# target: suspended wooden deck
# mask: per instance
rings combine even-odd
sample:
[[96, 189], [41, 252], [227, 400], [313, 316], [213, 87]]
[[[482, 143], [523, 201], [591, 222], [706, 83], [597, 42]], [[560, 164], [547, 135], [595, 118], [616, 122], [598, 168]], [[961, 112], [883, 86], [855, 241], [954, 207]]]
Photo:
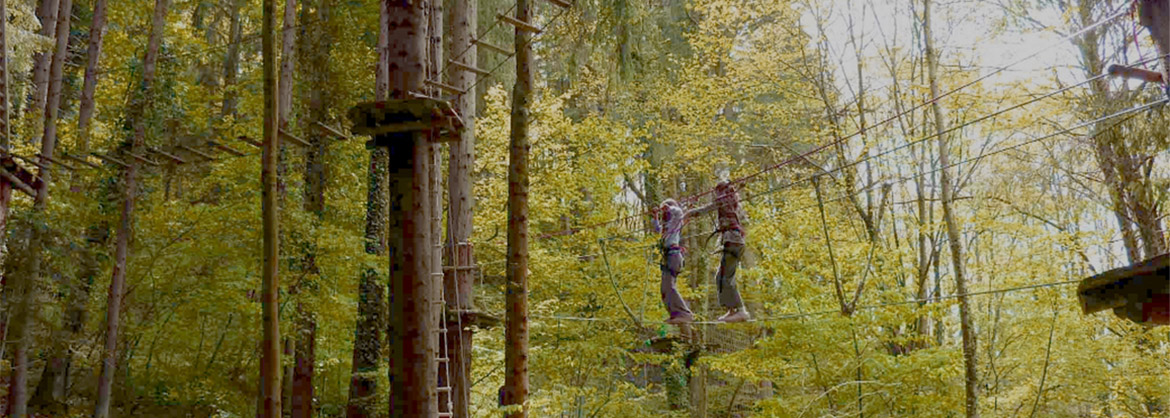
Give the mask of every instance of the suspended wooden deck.
[[1121, 318], [1148, 325], [1170, 325], [1170, 254], [1164, 254], [1139, 263], [1115, 269], [1084, 279], [1078, 287], [1078, 296], [1083, 310], [1087, 315], [1107, 309], [1113, 309], [1114, 314]]

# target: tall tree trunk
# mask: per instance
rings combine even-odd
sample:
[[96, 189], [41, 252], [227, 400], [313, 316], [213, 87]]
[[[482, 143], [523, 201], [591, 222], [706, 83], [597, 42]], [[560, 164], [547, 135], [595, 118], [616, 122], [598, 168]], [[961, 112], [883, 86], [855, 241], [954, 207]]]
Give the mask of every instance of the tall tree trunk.
[[[279, 325], [279, 232], [277, 176], [276, 166], [279, 149], [278, 129], [281, 121], [278, 115], [279, 99], [277, 92], [275, 31], [276, 23], [275, 0], [263, 0], [262, 42], [264, 113], [262, 164], [261, 178], [262, 188], [263, 259], [261, 299], [263, 331], [261, 357], [259, 374], [261, 406], [257, 412], [257, 418], [276, 418], [282, 415], [281, 366], [281, 343]], [[238, 32], [238, 2], [232, 28]]]
[[[509, 188], [508, 201], [506, 321], [505, 386], [504, 405], [524, 406], [517, 411], [506, 415], [510, 418], [523, 418], [527, 415], [528, 375], [527, 365], [528, 349], [527, 275], [528, 265], [528, 157], [529, 149], [528, 130], [533, 81], [531, 46], [531, 34], [517, 27], [514, 36], [515, 44], [516, 74], [511, 115], [511, 140], [509, 159]], [[533, 15], [530, 0], [517, 0], [515, 18], [524, 22], [531, 22]]]
[[[30, 346], [32, 319], [38, 315], [37, 284], [40, 278], [44, 248], [44, 232], [43, 220], [46, 210], [51, 173], [43, 168], [37, 173], [42, 181], [34, 196], [33, 219], [29, 231], [28, 250], [39, 252], [26, 258], [26, 266], [22, 274], [16, 274], [12, 296], [17, 303], [11, 310], [11, 330], [7, 338], [15, 342], [7, 404], [8, 416], [24, 418], [28, 413], [28, 369], [29, 363], [28, 350]], [[45, 117], [41, 148], [42, 155], [52, 158], [56, 143], [56, 125], [61, 89], [60, 78], [67, 52], [70, 14], [67, 10], [62, 16], [61, 28], [64, 35], [58, 37], [46, 77], [55, 81], [46, 86], [46, 95], [40, 103]], [[71, 9], [71, 0], [62, 0], [65, 10]], [[42, 158], [42, 168], [48, 167], [46, 159]], [[53, 24], [54, 29], [59, 25]]]
[[[381, 369], [383, 314], [383, 276], [376, 265], [368, 265], [363, 268], [359, 282], [359, 294], [358, 319], [353, 354], [353, 366], [347, 411], [347, 418], [360, 418], [376, 416], [378, 374]], [[370, 155], [368, 174], [367, 207], [365, 233], [365, 252], [369, 254], [385, 257], [387, 253], [386, 231], [389, 206], [387, 184], [389, 153], [385, 147], [374, 147]], [[385, 48], [389, 41], [383, 25], [379, 31], [375, 86], [375, 98], [382, 101], [388, 93], [388, 69], [386, 65]], [[383, 18], [385, 15], [385, 7], [381, 7]]]
[[[476, 73], [451, 66], [450, 84], [465, 93], [456, 97], [454, 107], [457, 113], [463, 116], [464, 124], [459, 140], [450, 144], [448, 172], [448, 244], [450, 260], [447, 264], [457, 267], [444, 275], [444, 287], [448, 309], [459, 314], [455, 327], [448, 326], [447, 352], [450, 356], [450, 374], [453, 402], [452, 414], [456, 417], [470, 417], [470, 379], [472, 359], [471, 350], [473, 338], [471, 327], [462, 323], [463, 312], [474, 310], [473, 276], [467, 268], [475, 264], [474, 257], [469, 241], [472, 231], [472, 209], [474, 205], [474, 196], [471, 192], [471, 170], [474, 166], [476, 98], [472, 88], [476, 81]], [[477, 0], [455, 0], [450, 11], [451, 40], [448, 46], [448, 58], [474, 68], [477, 62], [477, 51], [473, 41], [477, 31]]]
[[[277, 102], [279, 119], [277, 139], [279, 137], [279, 130], [288, 130], [292, 109], [295, 59], [296, 31], [296, 0], [285, 0], [282, 28], [280, 78], [279, 77]], [[282, 206], [287, 193], [285, 180], [287, 172], [286, 156], [288, 152], [288, 146], [277, 140], [279, 144], [277, 148], [276, 183], [278, 199], [277, 205]], [[293, 364], [283, 365], [282, 373], [281, 416], [291, 417]], [[290, 336], [285, 336], [283, 341], [284, 355], [294, 357], [294, 342]]]
[[[295, 59], [296, 31], [296, 0], [286, 0], [284, 11], [282, 28], [281, 61], [278, 100], [279, 129], [288, 131], [292, 108]], [[280, 201], [283, 202], [286, 191], [284, 180], [287, 170], [287, 166], [285, 162], [288, 146], [282, 143], [279, 147], [279, 152], [277, 162], [277, 184]]]
[[[124, 291], [126, 272], [126, 264], [133, 227], [133, 213], [137, 191], [137, 177], [140, 164], [136, 159], [126, 158], [129, 165], [125, 173], [124, 191], [121, 217], [116, 236], [115, 265], [107, 299], [107, 313], [105, 343], [101, 373], [98, 384], [98, 393], [93, 414], [94, 418], [109, 418], [112, 386], [116, 365], [119, 319]], [[134, 130], [130, 153], [139, 154], [144, 145], [146, 130], [145, 110], [151, 106], [153, 101], [153, 85], [158, 52], [165, 29], [168, 0], [156, 0], [149, 39], [143, 62], [143, 78], [139, 90], [134, 94], [127, 117]]]
[[[430, 219], [431, 255], [429, 280], [434, 296], [434, 301], [444, 301], [451, 294], [444, 292], [442, 223], [443, 219], [442, 190], [441, 147], [438, 141], [434, 141], [437, 131], [428, 140], [429, 168], [428, 183], [431, 214]], [[452, 394], [449, 390], [453, 386], [450, 381], [452, 363], [450, 354], [447, 350], [451, 328], [445, 322], [445, 305], [434, 308], [432, 318], [435, 331], [432, 344], [436, 347], [437, 357], [446, 359], [437, 362], [437, 387], [446, 387], [448, 390], [436, 392], [438, 412], [449, 413], [453, 408]], [[443, 26], [442, 0], [432, 0], [428, 2], [427, 14], [428, 56], [427, 68], [428, 80], [443, 81], [444, 56], [443, 51]], [[432, 88], [431, 95], [439, 98], [443, 92], [437, 88]]]
[[[392, 202], [401, 201], [401, 230], [399, 243], [392, 235], [390, 243], [401, 245], [401, 259], [392, 253], [391, 308], [392, 327], [391, 342], [391, 416], [433, 416], [437, 415], [436, 388], [437, 365], [433, 334], [433, 314], [431, 269], [433, 244], [431, 237], [431, 196], [428, 179], [431, 161], [425, 133], [417, 132], [391, 146]], [[426, 12], [428, 1], [405, 2], [387, 1], [390, 75], [391, 99], [408, 99], [411, 92], [421, 92], [426, 71]], [[400, 263], [401, 273], [394, 272], [395, 264]]]
[[[309, 78], [310, 89], [307, 99], [308, 114], [303, 132], [310, 145], [307, 149], [304, 170], [304, 210], [309, 213], [315, 225], [320, 226], [324, 218], [327, 175], [326, 156], [328, 139], [313, 125], [326, 122], [332, 101], [329, 66], [329, 59], [332, 42], [330, 31], [332, 0], [321, 0], [317, 2], [306, 1], [302, 3], [303, 22], [314, 22], [309, 27], [311, 35], [302, 39], [302, 54]], [[316, 357], [316, 334], [317, 326], [315, 314], [299, 301], [296, 308], [297, 323], [297, 335], [291, 406], [293, 418], [308, 418], [313, 416], [314, 381]], [[306, 277], [317, 276], [319, 272], [315, 243], [308, 243], [304, 261]], [[298, 292], [307, 291], [306, 284], [298, 285]]]
[[246, 0], [231, 0], [230, 23], [230, 36], [224, 60], [223, 76], [224, 80], [224, 95], [221, 113], [221, 117], [235, 116], [237, 104], [239, 94], [237, 86], [238, 71], [240, 55], [240, 43], [242, 28], [240, 13], [242, 7]]
[[[48, 92], [51, 61], [53, 54], [48, 52], [34, 54], [33, 79], [33, 97], [30, 109], [34, 111], [43, 111]], [[35, 14], [42, 24], [40, 34], [49, 38], [54, 38], [56, 34], [56, 27], [60, 0], [42, 0]]]
[[[61, 12], [56, 24], [56, 46], [49, 69], [48, 91], [44, 105], [44, 130], [41, 139], [41, 154], [52, 159], [57, 140], [57, 115], [60, 111], [61, 97], [61, 76], [69, 49], [69, 30], [74, 0], [61, 0]], [[62, 329], [54, 331], [54, 344], [41, 376], [41, 384], [37, 385], [32, 401], [33, 407], [43, 406], [43, 410], [52, 413], [63, 413], [64, 399], [64, 380], [69, 360], [67, 338], [68, 332], [64, 323]], [[42, 169], [40, 174], [42, 182], [41, 187], [48, 196], [49, 172]], [[26, 406], [20, 403], [27, 399], [19, 399], [13, 405], [13, 412], [24, 410]], [[44, 167], [49, 165], [48, 160], [42, 156], [41, 163]], [[27, 363], [21, 367], [27, 373]], [[41, 278], [33, 276], [34, 283]], [[30, 308], [35, 309], [35, 304], [30, 304]], [[37, 241], [37, 248], [43, 246]], [[43, 203], [42, 210], [36, 212], [43, 213]], [[35, 272], [40, 273], [40, 267]]]
[[[72, 334], [70, 325], [63, 323], [61, 328], [54, 331], [53, 345], [39, 383], [30, 400], [31, 407], [43, 413], [62, 415], [65, 413], [66, 390], [65, 381], [71, 357], [69, 344]], [[57, 120], [59, 112], [62, 84], [62, 76], [64, 63], [67, 58], [71, 18], [72, 0], [61, 0], [57, 25], [56, 46], [49, 72], [49, 85], [44, 112], [45, 120], [42, 149], [45, 156], [52, 158], [57, 138]], [[67, 312], [73, 304], [68, 293], [63, 301]], [[43, 187], [47, 187], [48, 173], [43, 170], [42, 179]], [[45, 166], [51, 164], [43, 157], [40, 162]]]
[[107, 17], [106, 6], [107, 0], [95, 0], [89, 35], [87, 54], [87, 63], [81, 95], [78, 120], [80, 134], [78, 138], [78, 155], [86, 155], [88, 151], [92, 117], [95, 109], [95, 101], [94, 97], [99, 68], [99, 62]]
[[[978, 393], [977, 347], [973, 321], [967, 293], [965, 271], [962, 252], [962, 237], [954, 215], [952, 184], [950, 178], [948, 137], [944, 134], [946, 127], [941, 108], [937, 101], [932, 101], [932, 107], [938, 144], [943, 213], [950, 249], [953, 273], [955, 277], [956, 291], [959, 295], [962, 346], [966, 375], [965, 383], [966, 405], [966, 417], [975, 418], [979, 416]], [[924, 0], [923, 28], [931, 94], [933, 98], [939, 97], [937, 74], [938, 64], [931, 31], [931, 0]]]

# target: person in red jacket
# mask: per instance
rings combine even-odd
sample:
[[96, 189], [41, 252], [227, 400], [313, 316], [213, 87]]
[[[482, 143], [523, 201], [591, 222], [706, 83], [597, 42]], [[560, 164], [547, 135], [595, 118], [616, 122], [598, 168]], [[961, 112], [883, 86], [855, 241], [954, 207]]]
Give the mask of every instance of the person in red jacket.
[[734, 185], [727, 181], [722, 181], [716, 186], [714, 201], [706, 206], [688, 212], [687, 216], [717, 210], [717, 228], [712, 234], [720, 234], [723, 249], [720, 267], [717, 276], [717, 282], [720, 304], [729, 311], [718, 319], [723, 322], [742, 322], [751, 319], [745, 307], [735, 281], [736, 271], [744, 253], [746, 233], [742, 224], [747, 219], [739, 204], [739, 197]]

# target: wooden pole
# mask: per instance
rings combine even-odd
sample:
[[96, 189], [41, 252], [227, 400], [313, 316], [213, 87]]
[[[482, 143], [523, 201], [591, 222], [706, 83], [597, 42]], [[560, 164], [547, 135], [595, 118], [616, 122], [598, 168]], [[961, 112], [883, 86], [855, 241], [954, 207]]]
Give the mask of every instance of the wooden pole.
[[[433, 334], [434, 324], [431, 318], [436, 307], [432, 302], [431, 277], [431, 201], [428, 181], [430, 161], [426, 133], [416, 132], [392, 145], [390, 152], [397, 187], [391, 200], [400, 198], [403, 211], [401, 231], [402, 275], [391, 282], [393, 329], [395, 333], [391, 338], [392, 363], [391, 416], [432, 417], [437, 414], [437, 365]], [[426, 1], [407, 2], [387, 1], [390, 79], [391, 99], [406, 99], [423, 88], [426, 71], [425, 60], [427, 44], [425, 35], [427, 22], [424, 11], [429, 7]]]
[[[474, 196], [471, 192], [471, 171], [474, 166], [476, 99], [473, 89], [478, 75], [473, 69], [477, 60], [477, 49], [474, 45], [477, 31], [477, 0], [454, 0], [450, 13], [451, 39], [448, 55], [455, 68], [449, 74], [449, 82], [463, 93], [455, 98], [454, 109], [464, 120], [464, 129], [460, 135], [460, 139], [449, 146], [448, 189], [448, 245], [451, 256], [448, 264], [456, 266], [443, 278], [448, 309], [459, 315], [474, 308], [472, 271], [465, 268], [475, 264], [472, 248], [468, 243], [472, 230], [472, 208], [474, 204]], [[457, 417], [470, 417], [470, 378], [472, 359], [471, 352], [473, 338], [471, 327], [456, 320], [455, 327], [448, 325], [448, 347], [453, 406], [452, 413]], [[458, 65], [459, 61], [469, 65]]]
[[[510, 418], [525, 418], [527, 413], [528, 377], [527, 368], [528, 346], [527, 301], [528, 239], [528, 209], [527, 205], [528, 185], [528, 163], [527, 158], [530, 146], [528, 139], [528, 130], [533, 81], [531, 47], [531, 33], [517, 26], [514, 37], [516, 72], [511, 117], [511, 141], [509, 159], [509, 190], [507, 244], [506, 340], [504, 404], [521, 407], [517, 411], [506, 414]], [[532, 20], [532, 8], [529, 0], [517, 0], [515, 20], [525, 22]]]
[[[139, 165], [132, 159], [125, 173], [125, 189], [123, 197], [121, 218], [116, 236], [115, 263], [107, 300], [107, 309], [105, 346], [93, 418], [108, 418], [111, 401], [113, 379], [116, 368], [119, 317], [124, 290], [130, 235], [133, 229], [133, 213], [137, 191], [137, 177]], [[144, 58], [142, 83], [131, 104], [128, 118], [134, 128], [134, 136], [130, 151], [133, 154], [143, 147], [146, 127], [143, 112], [150, 103], [158, 51], [165, 29], [168, 0], [156, 0], [148, 45]]]
[[280, 418], [282, 409], [281, 372], [281, 345], [279, 325], [279, 277], [278, 273], [279, 253], [279, 226], [276, 178], [277, 157], [279, 150], [278, 88], [276, 74], [275, 15], [275, 0], [263, 0], [262, 40], [264, 109], [263, 142], [261, 178], [262, 189], [263, 263], [262, 272], [261, 295], [263, 332], [262, 336], [260, 370], [260, 395], [263, 405], [257, 412], [258, 418]]
[[[950, 179], [948, 137], [944, 135], [946, 122], [936, 99], [931, 105], [934, 118], [938, 145], [943, 214], [946, 226], [956, 287], [955, 291], [959, 296], [962, 344], [962, 348], [966, 372], [965, 390], [966, 396], [966, 417], [971, 418], [979, 418], [978, 393], [977, 342], [967, 294], [965, 271], [962, 256], [962, 237], [954, 217], [952, 184]], [[937, 78], [938, 61], [931, 34], [931, 0], [924, 0], [923, 34], [931, 95], [935, 98], [939, 97]]]

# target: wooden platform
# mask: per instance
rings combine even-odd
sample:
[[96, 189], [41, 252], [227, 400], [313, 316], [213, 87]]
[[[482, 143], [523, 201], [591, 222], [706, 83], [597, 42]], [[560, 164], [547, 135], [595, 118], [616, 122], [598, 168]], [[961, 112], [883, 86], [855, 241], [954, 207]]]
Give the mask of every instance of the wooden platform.
[[1164, 254], [1142, 262], [1109, 271], [1084, 279], [1078, 287], [1077, 293], [1083, 310], [1087, 315], [1111, 308], [1118, 317], [1136, 322], [1157, 325], [1170, 325], [1170, 254]]
[[462, 120], [446, 101], [422, 98], [359, 103], [348, 111], [348, 117], [353, 123], [352, 132], [359, 135], [368, 135], [374, 137], [367, 147], [389, 146], [394, 142], [411, 138], [411, 134], [417, 132], [430, 132], [433, 141], [449, 141], [458, 140], [460, 131], [464, 128]]

